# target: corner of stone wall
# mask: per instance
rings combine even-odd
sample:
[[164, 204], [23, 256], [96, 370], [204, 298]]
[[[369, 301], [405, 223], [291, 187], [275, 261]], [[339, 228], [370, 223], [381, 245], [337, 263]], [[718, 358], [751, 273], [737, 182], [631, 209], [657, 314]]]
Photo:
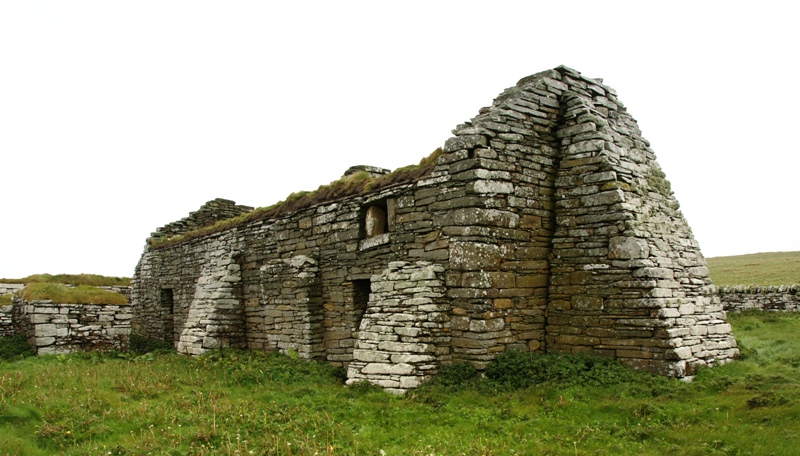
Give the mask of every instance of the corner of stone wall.
[[449, 265], [446, 275], [447, 294], [452, 306], [452, 343], [454, 360], [468, 362], [481, 370], [499, 353], [509, 349], [528, 351], [544, 351], [546, 302], [548, 296], [550, 239], [555, 222], [553, 211], [554, 178], [558, 159], [555, 134], [560, 114], [557, 94], [549, 89], [553, 85], [561, 85], [558, 72], [551, 70], [524, 79], [498, 96], [489, 107], [482, 108], [477, 116], [453, 129], [454, 136], [446, 141], [437, 171], [450, 176], [452, 198], [448, 202], [448, 210], [434, 219], [443, 227], [442, 232], [449, 237]]
[[629, 366], [679, 378], [692, 372], [695, 366], [722, 363], [737, 355], [736, 345], [710, 282], [704, 260], [664, 176], [647, 141], [642, 138], [637, 124], [607, 88], [568, 70], [562, 69], [562, 123], [557, 131], [562, 155], [556, 180], [556, 231], [553, 239], [547, 351], [590, 352], [617, 358]]

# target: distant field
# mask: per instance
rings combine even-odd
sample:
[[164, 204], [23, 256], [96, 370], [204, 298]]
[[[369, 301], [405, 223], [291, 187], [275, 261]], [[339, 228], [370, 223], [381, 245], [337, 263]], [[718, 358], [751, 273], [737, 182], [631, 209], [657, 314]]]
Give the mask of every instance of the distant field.
[[730, 285], [784, 285], [800, 283], [800, 252], [772, 252], [732, 256], [707, 258], [708, 267], [710, 271], [710, 275], [715, 285], [719, 286]]
[[[800, 283], [800, 252], [771, 252], [732, 256], [707, 258], [708, 265], [711, 277], [715, 285], [719, 286], [730, 285], [783, 285]], [[47, 274], [37, 274], [21, 279], [0, 279], [0, 283], [65, 283], [77, 285], [102, 286], [128, 286], [131, 278], [119, 277], [109, 277], [91, 274], [68, 275], [64, 274], [53, 275]]]
[[58, 274], [54, 275], [48, 274], [36, 274], [20, 279], [0, 278], [0, 283], [20, 283], [24, 284], [37, 283], [53, 283], [79, 285], [98, 286], [128, 286], [130, 283], [130, 278], [122, 277], [111, 277], [93, 274]]

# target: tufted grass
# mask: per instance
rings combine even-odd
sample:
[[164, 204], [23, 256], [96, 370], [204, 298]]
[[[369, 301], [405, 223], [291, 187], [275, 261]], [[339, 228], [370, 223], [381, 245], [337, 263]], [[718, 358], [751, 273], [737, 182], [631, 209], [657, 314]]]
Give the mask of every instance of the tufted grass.
[[0, 279], [0, 283], [28, 284], [31, 283], [56, 283], [76, 285], [103, 286], [126, 286], [130, 285], [130, 278], [122, 277], [112, 277], [93, 274], [58, 274], [54, 275], [48, 274], [36, 274], [20, 279]]
[[[552, 361], [555, 375], [538, 379], [543, 382], [522, 388], [476, 375], [461, 367], [453, 367], [447, 375], [403, 397], [395, 397], [369, 386], [344, 387], [340, 370], [275, 354], [229, 351], [193, 358], [166, 353], [47, 356], [0, 363], [0, 454], [59, 454], [264, 455], [462, 455], [655, 455], [796, 454], [800, 439], [800, 372], [800, 314], [744, 313], [729, 317], [743, 349], [743, 359], [712, 369], [701, 370], [692, 383], [610, 368], [605, 376], [595, 374], [565, 378], [560, 375], [584, 364], [564, 358]], [[524, 361], [515, 357], [504, 362], [512, 366]]]
[[0, 295], [0, 306], [4, 306], [11, 305], [12, 303], [12, 299], [13, 295], [11, 294], [2, 294], [4, 295]]
[[800, 252], [772, 252], [743, 255], [707, 258], [711, 278], [716, 286], [753, 285], [767, 286], [800, 284]]
[[20, 297], [28, 301], [35, 300], [51, 300], [55, 303], [72, 304], [90, 304], [123, 305], [127, 304], [126, 298], [122, 294], [98, 288], [85, 285], [81, 285], [74, 287], [67, 287], [66, 285], [51, 283], [33, 283], [28, 285], [20, 291]]
[[260, 220], [268, 219], [326, 202], [376, 191], [397, 184], [415, 181], [431, 173], [435, 166], [437, 159], [443, 151], [439, 148], [423, 159], [418, 164], [400, 168], [388, 174], [374, 179], [367, 172], [359, 172], [322, 186], [314, 191], [303, 191], [290, 194], [286, 199], [271, 206], [257, 208], [252, 211], [233, 218], [219, 221], [211, 225], [204, 227], [179, 235], [167, 238], [150, 239], [149, 244], [153, 249], [165, 248], [195, 239], [218, 233]]

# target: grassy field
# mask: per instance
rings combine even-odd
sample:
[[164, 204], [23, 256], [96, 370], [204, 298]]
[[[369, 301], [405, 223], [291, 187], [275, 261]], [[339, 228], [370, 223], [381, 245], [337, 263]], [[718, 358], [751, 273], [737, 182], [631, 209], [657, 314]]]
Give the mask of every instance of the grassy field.
[[28, 301], [37, 300], [51, 300], [57, 303], [80, 304], [98, 304], [121, 305], [127, 304], [127, 300], [122, 294], [87, 285], [79, 285], [75, 287], [68, 287], [64, 285], [51, 283], [31, 283], [21, 290], [20, 297]]
[[112, 277], [93, 274], [58, 274], [54, 275], [48, 274], [37, 274], [19, 279], [0, 279], [0, 283], [14, 283], [18, 284], [43, 283], [52, 283], [78, 285], [99, 286], [126, 286], [130, 285], [130, 278], [122, 277]]
[[[548, 374], [544, 377], [524, 380], [520, 366], [529, 356], [505, 358], [481, 379], [464, 367], [450, 369], [436, 381], [403, 397], [394, 397], [372, 387], [344, 387], [339, 370], [274, 354], [227, 352], [194, 358], [168, 354], [81, 354], [5, 360], [0, 363], [0, 454], [242, 455], [254, 454], [291, 455], [650, 455], [797, 454], [800, 438], [800, 366], [799, 314], [734, 314], [730, 319], [745, 356], [737, 362], [700, 372], [693, 383], [650, 376], [599, 361], [594, 367], [584, 359], [574, 363], [568, 358], [536, 359]], [[0, 344], [0, 354], [14, 351]], [[532, 379], [541, 383], [519, 387]]]
[[800, 283], [800, 252], [772, 252], [733, 256], [709, 258], [707, 260], [711, 278], [716, 286], [733, 285], [787, 285]]

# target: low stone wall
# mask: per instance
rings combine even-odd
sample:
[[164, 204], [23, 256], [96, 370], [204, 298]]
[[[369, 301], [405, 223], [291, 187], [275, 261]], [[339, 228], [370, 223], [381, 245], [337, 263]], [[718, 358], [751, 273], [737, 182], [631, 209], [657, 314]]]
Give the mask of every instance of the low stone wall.
[[127, 350], [130, 331], [131, 311], [128, 305], [61, 304], [46, 300], [25, 301], [19, 298], [13, 298], [13, 325], [15, 334], [24, 334], [32, 348], [39, 354], [71, 353], [77, 351]]
[[21, 290], [26, 285], [22, 284], [18, 284], [0, 283], [0, 295], [9, 294], [13, 294]]
[[13, 321], [12, 316], [13, 307], [10, 305], [6, 305], [4, 306], [0, 305], [0, 337], [8, 337], [14, 335]]
[[720, 299], [725, 311], [734, 312], [749, 310], [782, 311], [800, 311], [800, 285], [783, 285], [781, 286], [743, 286], [723, 287], [719, 288]]

